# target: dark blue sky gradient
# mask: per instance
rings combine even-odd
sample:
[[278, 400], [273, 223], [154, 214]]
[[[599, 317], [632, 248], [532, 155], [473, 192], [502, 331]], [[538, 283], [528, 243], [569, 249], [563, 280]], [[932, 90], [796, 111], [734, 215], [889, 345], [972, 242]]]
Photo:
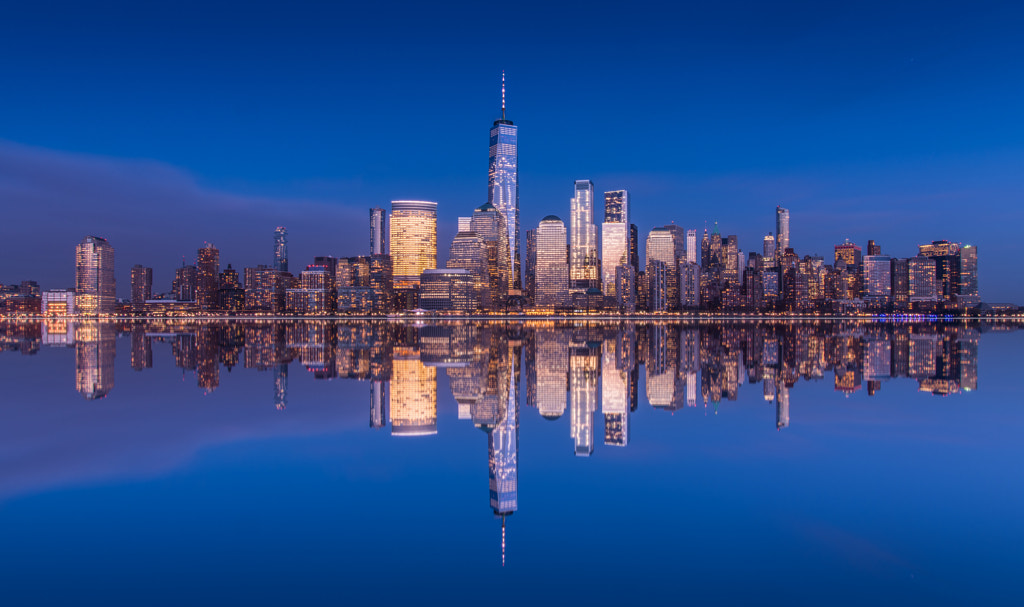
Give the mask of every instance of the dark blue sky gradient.
[[697, 229], [719, 220], [723, 234], [738, 234], [743, 251], [758, 250], [780, 202], [792, 210], [793, 242], [799, 253], [831, 255], [832, 246], [848, 237], [863, 245], [874, 237], [890, 255], [910, 256], [922, 242], [943, 238], [979, 245], [981, 294], [986, 301], [1024, 300], [1014, 255], [1024, 189], [1024, 122], [1019, 115], [1024, 88], [1024, 11], [1018, 3], [722, 3], [674, 6], [633, 3], [450, 4], [346, 3], [337, 6], [185, 3], [29, 4], [7, 7], [0, 23], [0, 194], [6, 219], [0, 228], [0, 283], [35, 278], [49, 288], [71, 284], [74, 246], [87, 232], [109, 237], [118, 252], [119, 295], [127, 296], [128, 268], [136, 262], [154, 266], [157, 291], [169, 287], [172, 266], [210, 240], [235, 267], [270, 262], [272, 229], [282, 223], [291, 229], [293, 265], [298, 269], [318, 254], [350, 255], [366, 253], [366, 207], [405, 197], [439, 201], [441, 259], [455, 231], [455, 219], [486, 200], [487, 130], [498, 111], [500, 70], [509, 73], [509, 117], [520, 126], [521, 215], [524, 231], [550, 212], [567, 218], [573, 179], [590, 177], [598, 190], [630, 188], [640, 231], [670, 222]]

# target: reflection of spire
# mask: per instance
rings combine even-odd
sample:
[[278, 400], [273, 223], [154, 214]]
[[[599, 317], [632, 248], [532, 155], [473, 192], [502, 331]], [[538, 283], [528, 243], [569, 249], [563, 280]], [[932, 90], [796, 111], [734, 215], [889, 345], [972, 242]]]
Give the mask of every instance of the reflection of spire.
[[283, 412], [287, 407], [288, 363], [280, 363], [274, 381], [275, 396], [274, 400], [276, 409]]
[[502, 537], [501, 541], [502, 557], [502, 566], [505, 567], [506, 553], [506, 516], [502, 514]]

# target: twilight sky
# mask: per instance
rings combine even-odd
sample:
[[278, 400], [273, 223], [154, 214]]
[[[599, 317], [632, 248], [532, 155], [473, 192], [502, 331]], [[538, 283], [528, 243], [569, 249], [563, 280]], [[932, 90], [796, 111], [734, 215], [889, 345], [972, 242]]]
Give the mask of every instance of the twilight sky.
[[86, 233], [108, 237], [117, 250], [119, 296], [128, 296], [130, 265], [153, 265], [156, 291], [168, 290], [174, 267], [208, 241], [220, 247], [222, 266], [270, 263], [273, 227], [289, 226], [292, 267], [299, 269], [320, 253], [343, 256], [367, 253], [367, 208], [405, 197], [439, 201], [439, 249], [444, 260], [457, 218], [486, 201], [487, 131], [498, 113], [500, 71], [508, 71], [509, 118], [520, 126], [520, 194], [523, 231], [551, 212], [567, 219], [573, 179], [592, 178], [598, 191], [629, 188], [640, 232], [671, 222], [700, 229], [717, 221], [723, 234], [738, 234], [743, 251], [759, 250], [778, 203], [791, 208], [793, 243], [799, 253], [831, 257], [832, 247], [847, 237], [862, 245], [873, 237], [888, 255], [910, 256], [920, 243], [943, 238], [979, 245], [979, 285], [983, 300], [1024, 302], [1015, 239], [1024, 218], [1024, 35], [1024, 6], [1014, 2], [904, 3], [703, 3], [666, 8], [660, 3], [340, 3], [334, 6], [298, 3], [68, 3], [38, 2], [6, 6], [0, 25], [0, 205], [0, 284], [35, 278], [45, 289], [73, 285], [73, 247]]

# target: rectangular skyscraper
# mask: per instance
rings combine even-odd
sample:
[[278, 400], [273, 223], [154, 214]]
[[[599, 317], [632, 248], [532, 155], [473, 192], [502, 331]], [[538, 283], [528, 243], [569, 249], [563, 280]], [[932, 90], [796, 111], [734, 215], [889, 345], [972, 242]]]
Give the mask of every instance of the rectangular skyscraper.
[[601, 268], [603, 292], [609, 296], [617, 296], [616, 268], [621, 265], [629, 265], [630, 261], [629, 248], [630, 244], [629, 221], [629, 196], [627, 191], [623, 190], [605, 192], [605, 219], [601, 229]]
[[787, 248], [791, 248], [790, 237], [790, 214], [789, 210], [777, 205], [776, 214], [776, 257], [781, 258]]
[[386, 215], [384, 209], [375, 207], [370, 209], [369, 213], [370, 223], [370, 249], [371, 255], [381, 255], [385, 254]]
[[575, 292], [584, 292], [591, 287], [599, 287], [597, 235], [597, 228], [593, 221], [593, 183], [588, 180], [576, 180], [575, 185], [575, 196], [571, 200], [569, 265], [570, 263], [570, 289]]
[[392, 210], [390, 220], [390, 251], [393, 262], [393, 280], [396, 289], [406, 289], [418, 286], [420, 281], [420, 274], [427, 269], [435, 269], [437, 265], [437, 203], [425, 201], [392, 201]]
[[495, 120], [490, 131], [489, 152], [488, 201], [504, 216], [508, 235], [509, 257], [511, 261], [511, 268], [509, 289], [521, 291], [519, 211], [517, 127], [505, 116], [505, 85], [503, 72], [502, 79], [502, 98], [501, 119]]
[[274, 269], [283, 272], [288, 272], [287, 234], [287, 229], [282, 226], [275, 228], [274, 237]]
[[87, 236], [76, 248], [76, 293], [75, 306], [79, 314], [91, 315], [112, 314], [116, 306], [116, 284], [114, 274], [115, 257], [113, 248], [106, 239], [94, 236]]

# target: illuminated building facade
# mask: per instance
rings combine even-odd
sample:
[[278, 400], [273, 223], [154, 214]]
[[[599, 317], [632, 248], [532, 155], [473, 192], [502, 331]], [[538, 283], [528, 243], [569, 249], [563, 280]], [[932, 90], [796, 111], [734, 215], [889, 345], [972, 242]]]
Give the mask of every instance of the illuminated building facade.
[[569, 253], [570, 291], [585, 293], [588, 288], [600, 288], [600, 278], [598, 274], [598, 254], [597, 231], [594, 221], [594, 188], [591, 180], [576, 180], [575, 185], [575, 195], [570, 202], [570, 249]]
[[76, 369], [76, 389], [85, 399], [92, 400], [104, 397], [114, 388], [114, 363], [116, 348], [116, 325], [100, 322], [80, 322], [75, 327]]
[[453, 240], [450, 249], [447, 264], [448, 269], [461, 268], [467, 270], [473, 278], [479, 304], [482, 309], [491, 309], [491, 289], [488, 260], [488, 247], [476, 233], [471, 231], [460, 231]]
[[140, 313], [143, 309], [146, 301], [152, 298], [152, 268], [145, 267], [137, 264], [131, 269], [131, 298], [133, 310]]
[[542, 220], [537, 229], [537, 256], [535, 305], [539, 307], [554, 307], [567, 305], [569, 301], [569, 271], [566, 248], [566, 230], [563, 222], [557, 216], [549, 215]]
[[495, 121], [490, 129], [489, 150], [488, 203], [494, 206], [504, 218], [507, 235], [505, 242], [508, 250], [505, 254], [510, 260], [507, 291], [521, 291], [520, 264], [519, 198], [518, 179], [518, 127], [506, 118], [504, 74], [503, 73], [501, 119]]
[[487, 254], [487, 272], [490, 295], [489, 307], [498, 307], [503, 306], [509, 294], [510, 274], [511, 268], [509, 255], [508, 234], [504, 216], [491, 203], [486, 203], [474, 211], [471, 222], [471, 230], [481, 238], [486, 246]]
[[288, 254], [287, 231], [286, 227], [280, 226], [274, 230], [274, 259], [273, 268], [281, 272], [289, 272], [288, 261]]
[[936, 262], [933, 258], [920, 256], [907, 259], [908, 277], [908, 300], [911, 305], [916, 303], [937, 302], [939, 298], [939, 290], [936, 279]]
[[116, 285], [114, 272], [115, 258], [114, 249], [105, 238], [94, 236], [86, 236], [76, 248], [76, 302], [75, 307], [78, 314], [87, 315], [104, 315], [114, 313], [116, 305]]
[[396, 436], [411, 436], [432, 435], [437, 433], [437, 386], [436, 367], [424, 365], [421, 361], [418, 350], [405, 346], [396, 346], [394, 350], [393, 365], [393, 377], [391, 382], [389, 410], [392, 434]]
[[386, 215], [384, 209], [375, 207], [370, 209], [369, 213], [370, 225], [370, 249], [371, 255], [381, 255], [386, 254], [385, 246], [386, 224]]
[[72, 316], [76, 314], [75, 303], [75, 290], [59, 289], [43, 291], [41, 297], [41, 312], [46, 316], [55, 317]]
[[279, 313], [284, 309], [285, 283], [283, 273], [273, 268], [262, 265], [255, 268], [245, 268], [244, 272], [245, 292], [245, 309], [249, 311], [272, 313]]
[[789, 210], [777, 205], [776, 212], [776, 257], [780, 257], [785, 254], [785, 250], [792, 247], [790, 236], [790, 214]]
[[476, 311], [479, 307], [479, 294], [477, 278], [467, 270], [462, 268], [450, 268], [446, 269], [430, 269], [423, 272], [420, 278], [420, 286], [419, 303], [420, 307], [426, 310], [440, 310], [467, 312]]
[[863, 258], [864, 296], [865, 302], [870, 305], [883, 306], [891, 302], [892, 281], [891, 276], [891, 257], [884, 255], [869, 255]]
[[524, 265], [524, 276], [523, 280], [524, 294], [529, 305], [535, 304], [536, 284], [535, 276], [536, 270], [537, 254], [536, 231], [534, 228], [526, 232], [526, 255]]
[[600, 372], [600, 342], [585, 341], [571, 345], [569, 353], [569, 398], [571, 433], [574, 443], [574, 451], [577, 456], [590, 456], [594, 451], [594, 414], [598, 407], [598, 379]]
[[220, 271], [218, 249], [211, 244], [207, 244], [198, 250], [196, 268], [196, 294], [195, 299], [200, 310], [211, 310], [216, 308], [218, 304], [219, 286], [218, 282]]
[[393, 273], [394, 289], [411, 289], [419, 286], [419, 279], [424, 270], [437, 268], [437, 203], [425, 201], [392, 201], [392, 210], [390, 220], [390, 252], [393, 263]]

